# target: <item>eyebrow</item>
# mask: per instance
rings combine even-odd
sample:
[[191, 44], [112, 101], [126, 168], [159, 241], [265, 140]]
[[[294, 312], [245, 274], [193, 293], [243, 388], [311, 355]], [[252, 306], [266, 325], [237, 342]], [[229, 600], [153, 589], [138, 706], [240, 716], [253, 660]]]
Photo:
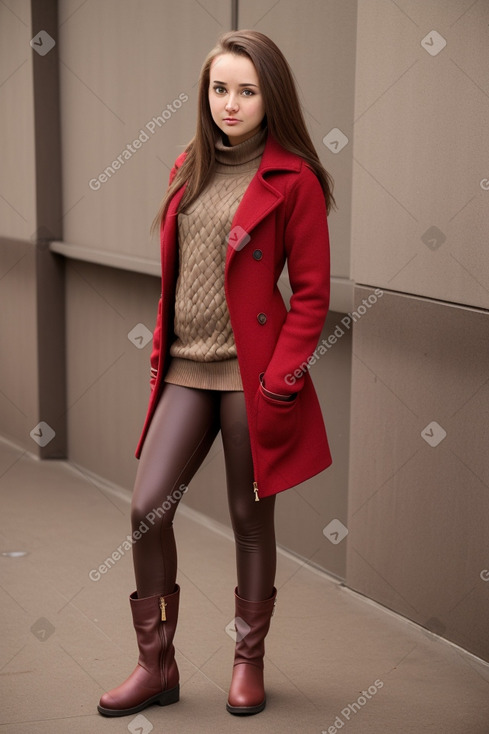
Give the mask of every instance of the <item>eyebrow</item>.
[[[258, 86], [252, 83], [242, 83], [237, 86], [244, 87], [256, 87]], [[226, 83], [218, 80], [212, 80], [212, 83], [216, 84], [220, 84], [224, 86], [226, 85]]]

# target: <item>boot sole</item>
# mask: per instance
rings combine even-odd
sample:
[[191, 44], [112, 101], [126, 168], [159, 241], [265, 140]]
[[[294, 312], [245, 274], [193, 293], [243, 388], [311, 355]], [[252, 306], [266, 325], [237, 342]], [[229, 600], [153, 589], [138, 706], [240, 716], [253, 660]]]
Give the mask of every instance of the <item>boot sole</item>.
[[162, 692], [153, 696], [136, 706], [128, 709], [109, 709], [98, 705], [97, 709], [100, 714], [107, 717], [118, 717], [131, 715], [137, 713], [147, 707], [154, 705], [166, 706], [175, 703], [179, 701], [179, 683], [177, 686], [167, 691]]
[[248, 707], [238, 707], [232, 706], [228, 703], [226, 703], [226, 710], [233, 715], [244, 716], [256, 714], [261, 712], [265, 709], [266, 703], [266, 699], [264, 699], [263, 702], [256, 706]]

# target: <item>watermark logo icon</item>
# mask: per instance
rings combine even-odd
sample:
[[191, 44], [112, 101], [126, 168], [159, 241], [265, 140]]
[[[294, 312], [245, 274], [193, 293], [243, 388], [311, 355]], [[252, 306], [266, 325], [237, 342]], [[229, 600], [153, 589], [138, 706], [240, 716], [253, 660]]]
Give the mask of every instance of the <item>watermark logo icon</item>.
[[30, 630], [34, 635], [40, 642], [44, 642], [54, 633], [55, 629], [53, 625], [45, 617], [41, 617], [31, 626]]
[[239, 251], [245, 247], [251, 240], [250, 236], [241, 226], [237, 225], [231, 229], [228, 239], [228, 243], [231, 247], [237, 251]]
[[427, 229], [421, 237], [422, 242], [430, 249], [433, 251], [437, 250], [446, 240], [445, 234], [437, 227], [433, 225]]
[[30, 42], [30, 46], [41, 56], [45, 56], [55, 45], [55, 41], [45, 30], [41, 30]]
[[348, 533], [348, 528], [338, 519], [333, 519], [328, 525], [323, 528], [323, 534], [331, 543], [335, 545], [340, 543], [344, 539]]
[[30, 432], [30, 436], [40, 447], [44, 447], [54, 438], [56, 434], [49, 424], [44, 421], [40, 421]]
[[135, 718], [130, 721], [127, 728], [131, 734], [149, 734], [154, 728], [151, 722], [142, 714], [138, 714]]
[[239, 642], [244, 639], [249, 632], [251, 628], [241, 617], [236, 617], [228, 623], [225, 629], [226, 633], [232, 638], [234, 642]]
[[421, 437], [432, 447], [436, 447], [443, 441], [447, 434], [443, 427], [435, 421], [431, 421], [421, 432]]
[[431, 56], [435, 56], [443, 50], [447, 44], [447, 42], [445, 38], [435, 30], [431, 30], [421, 41], [421, 45]]
[[332, 128], [323, 139], [323, 143], [332, 153], [337, 154], [348, 144], [349, 140], [347, 136], [338, 128]]
[[127, 335], [129, 340], [139, 349], [144, 348], [149, 342], [152, 338], [153, 334], [144, 324], [138, 323]]

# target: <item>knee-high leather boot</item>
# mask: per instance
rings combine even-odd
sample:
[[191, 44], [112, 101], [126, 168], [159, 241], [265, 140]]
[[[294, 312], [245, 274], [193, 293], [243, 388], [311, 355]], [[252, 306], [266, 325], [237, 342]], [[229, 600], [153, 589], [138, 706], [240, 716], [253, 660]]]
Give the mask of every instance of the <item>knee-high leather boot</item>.
[[130, 595], [130, 601], [134, 626], [136, 632], [139, 651], [138, 664], [130, 676], [119, 686], [103, 695], [97, 708], [101, 715], [114, 717], [134, 714], [152, 704], [167, 705], [179, 701], [179, 674], [175, 658], [173, 640], [177, 624], [180, 588], [176, 585], [173, 593], [164, 597], [156, 596], [139, 599], [136, 592]]
[[235, 621], [237, 636], [232, 680], [226, 707], [228, 712], [237, 715], [249, 715], [259, 713], [265, 708], [266, 700], [263, 675], [265, 646], [264, 641], [269, 629], [276, 599], [276, 591], [274, 587], [272, 596], [267, 600], [255, 602], [240, 598], [235, 589], [235, 608], [236, 612]]

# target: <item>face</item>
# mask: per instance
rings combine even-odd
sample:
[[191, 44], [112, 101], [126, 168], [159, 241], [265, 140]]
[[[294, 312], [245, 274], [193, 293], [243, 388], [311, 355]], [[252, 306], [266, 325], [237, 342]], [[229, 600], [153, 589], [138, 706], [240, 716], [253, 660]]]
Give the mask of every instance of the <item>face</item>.
[[220, 130], [227, 135], [231, 145], [236, 145], [243, 142], [257, 133], [265, 114], [264, 104], [259, 85], [258, 78], [254, 65], [247, 56], [226, 53], [215, 58], [210, 66], [209, 101], [212, 118]]

